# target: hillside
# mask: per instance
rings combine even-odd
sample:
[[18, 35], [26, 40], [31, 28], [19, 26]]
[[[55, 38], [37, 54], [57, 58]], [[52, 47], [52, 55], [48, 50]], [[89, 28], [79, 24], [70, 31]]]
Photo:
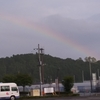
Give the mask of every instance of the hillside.
[[[43, 69], [44, 69], [43, 73], [44, 77], [44, 81], [45, 83], [48, 82], [52, 82], [50, 81], [54, 82], [58, 75], [61, 82], [64, 77], [65, 76], [69, 75], [74, 77], [76, 82], [78, 82], [82, 81], [82, 71], [84, 71], [84, 78], [85, 80], [89, 80], [89, 66], [88, 62], [86, 62], [82, 60], [78, 59], [76, 60], [70, 59], [72, 58], [63, 59], [55, 57], [53, 57], [49, 55], [43, 55], [43, 61], [45, 65]], [[2, 77], [4, 77], [4, 75], [9, 74], [26, 73], [27, 73], [33, 77], [34, 83], [38, 83], [39, 81], [39, 70], [38, 55], [36, 54], [23, 54], [19, 55], [13, 55], [12, 57], [0, 58], [0, 78], [2, 82]], [[98, 74], [97, 71], [99, 68], [100, 70], [100, 61], [96, 61], [98, 62], [91, 64], [92, 68], [92, 72]]]

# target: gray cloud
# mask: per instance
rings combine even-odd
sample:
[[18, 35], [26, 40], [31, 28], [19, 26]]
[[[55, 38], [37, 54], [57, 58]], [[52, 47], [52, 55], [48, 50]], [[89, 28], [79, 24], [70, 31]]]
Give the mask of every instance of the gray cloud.
[[[35, 22], [42, 26], [47, 27], [51, 30], [55, 31], [54, 32], [63, 36], [67, 39], [68, 38], [76, 42], [80, 45], [94, 52], [98, 55], [100, 50], [99, 44], [100, 40], [99, 41], [100, 34], [99, 36], [100, 30], [100, 10], [99, 12], [100, 6], [100, 0], [18, 0], [14, 1], [14, 0], [7, 1], [1, 0], [0, 3], [0, 15], [4, 14], [4, 15], [8, 16], [12, 16], [12, 18], [24, 19], [28, 22], [34, 23]], [[10, 56], [13, 54], [17, 54], [31, 52], [34, 47], [37, 47], [38, 42], [39, 43], [46, 49], [46, 53], [47, 53], [64, 58], [68, 57], [73, 58], [83, 57], [87, 56], [80, 51], [80, 52], [75, 49], [73, 51], [73, 47], [69, 47], [69, 46], [62, 43], [47, 36], [41, 35], [37, 32], [33, 30], [17, 25], [11, 22], [6, 19], [2, 19], [0, 16], [0, 51], [1, 49], [0, 57], [5, 56]], [[91, 55], [94, 56], [96, 55]]]
[[69, 39], [74, 41], [78, 43], [82, 46], [88, 48], [93, 51], [97, 50], [94, 48], [98, 48], [97, 51], [99, 51], [100, 49], [99, 45], [100, 41], [100, 37], [99, 32], [100, 34], [100, 27], [99, 29], [100, 25], [100, 21], [98, 18], [99, 21], [94, 21], [97, 16], [94, 17], [94, 20], [90, 20], [88, 21], [87, 19], [83, 20], [77, 20], [66, 18], [64, 18], [58, 15], [53, 16], [55, 15], [51, 16], [50, 16], [46, 18], [43, 20], [42, 21], [43, 25], [44, 23], [46, 27], [47, 26], [53, 30], [63, 35], [67, 38], [69, 38]]

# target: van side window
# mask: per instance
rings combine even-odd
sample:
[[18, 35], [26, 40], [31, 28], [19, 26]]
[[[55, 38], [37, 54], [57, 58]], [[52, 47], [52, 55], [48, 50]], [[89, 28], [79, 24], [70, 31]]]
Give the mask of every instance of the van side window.
[[1, 91], [10, 91], [10, 87], [8, 86], [1, 86]]
[[11, 87], [11, 90], [14, 91], [18, 91], [17, 87]]

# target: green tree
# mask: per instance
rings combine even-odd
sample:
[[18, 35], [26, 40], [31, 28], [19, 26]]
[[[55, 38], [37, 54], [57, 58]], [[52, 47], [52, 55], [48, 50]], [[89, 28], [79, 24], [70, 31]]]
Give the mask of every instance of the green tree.
[[7, 83], [10, 82], [15, 82], [15, 76], [13, 75], [5, 75], [2, 79], [2, 81]]
[[10, 82], [14, 82], [19, 86], [23, 86], [23, 88], [27, 85], [31, 85], [33, 81], [31, 76], [27, 74], [22, 74], [20, 73], [16, 75], [6, 75], [2, 78], [3, 82], [9, 83]]
[[90, 57], [85, 57], [85, 61], [88, 62], [95, 63], [96, 62], [96, 58], [92, 57], [88, 56]]
[[27, 85], [31, 85], [33, 81], [32, 82], [32, 77], [28, 74], [22, 74], [20, 73], [16, 75], [16, 82], [18, 86], [23, 86], [23, 88]]
[[69, 76], [67, 76], [63, 79], [62, 83], [64, 87], [64, 89], [66, 93], [70, 93], [71, 91], [72, 86], [73, 88], [73, 84], [74, 80], [73, 77]]

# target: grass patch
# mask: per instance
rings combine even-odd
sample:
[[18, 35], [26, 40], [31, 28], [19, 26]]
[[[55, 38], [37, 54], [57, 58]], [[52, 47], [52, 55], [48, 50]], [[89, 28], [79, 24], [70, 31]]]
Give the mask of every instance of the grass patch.
[[25, 100], [29, 99], [33, 99], [44, 98], [50, 98], [63, 97], [68, 97], [79, 96], [79, 94], [75, 94], [71, 93], [59, 92], [61, 93], [55, 93], [55, 95], [51, 94], [50, 93], [45, 95], [46, 96], [27, 96], [27, 93], [22, 93], [20, 98], [17, 100], [22, 100], [27, 99]]

